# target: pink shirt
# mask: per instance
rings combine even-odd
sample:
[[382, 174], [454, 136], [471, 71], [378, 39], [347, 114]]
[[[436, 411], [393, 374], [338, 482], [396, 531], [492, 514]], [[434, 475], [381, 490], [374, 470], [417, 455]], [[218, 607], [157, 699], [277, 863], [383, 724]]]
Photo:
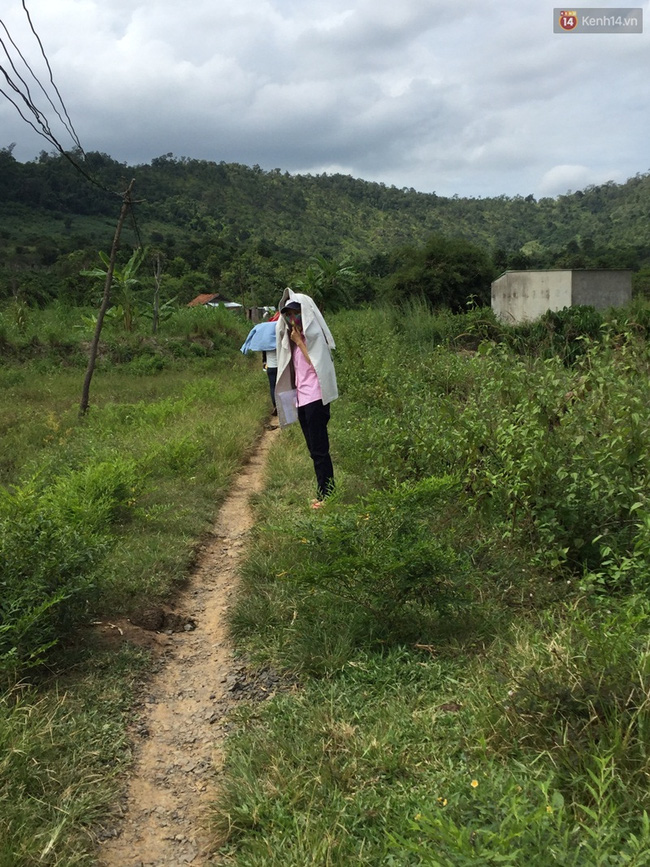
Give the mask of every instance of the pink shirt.
[[322, 394], [321, 389], [315, 369], [306, 359], [298, 346], [294, 344], [292, 347], [292, 355], [294, 367], [297, 395], [297, 404], [299, 407], [322, 399]]

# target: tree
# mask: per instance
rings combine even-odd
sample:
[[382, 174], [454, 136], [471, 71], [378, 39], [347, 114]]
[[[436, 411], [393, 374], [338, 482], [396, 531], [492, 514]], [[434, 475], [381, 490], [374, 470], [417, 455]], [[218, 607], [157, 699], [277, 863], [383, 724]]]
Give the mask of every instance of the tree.
[[106, 269], [103, 298], [98, 315], [93, 338], [90, 345], [89, 358], [83, 385], [79, 412], [82, 417], [87, 411], [89, 404], [89, 390], [94, 370], [103, 321], [110, 302], [110, 291], [113, 279], [116, 258], [123, 225], [128, 211], [132, 204], [132, 189], [136, 180], [132, 179], [122, 198], [122, 204], [114, 235], [110, 256], [105, 258]]
[[645, 265], [639, 269], [639, 270], [632, 278], [632, 284], [634, 295], [641, 295], [647, 298], [650, 297], [650, 265]]
[[423, 248], [404, 247], [395, 254], [395, 270], [384, 282], [385, 295], [393, 302], [406, 298], [420, 297], [426, 299], [433, 307], [444, 306], [457, 311], [464, 310], [469, 297], [474, 297], [480, 304], [488, 304], [490, 297], [490, 287], [495, 275], [495, 269], [491, 258], [483, 249], [464, 239], [432, 236]]
[[160, 311], [160, 288], [162, 273], [162, 256], [159, 250], [154, 255], [154, 266], [153, 270], [155, 287], [154, 292], [153, 304], [152, 327], [152, 333], [156, 334], [158, 330]]

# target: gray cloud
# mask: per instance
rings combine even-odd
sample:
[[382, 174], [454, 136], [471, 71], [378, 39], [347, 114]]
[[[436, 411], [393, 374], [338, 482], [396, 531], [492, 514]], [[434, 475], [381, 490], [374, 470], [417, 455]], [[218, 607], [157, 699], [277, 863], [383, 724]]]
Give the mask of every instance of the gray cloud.
[[[556, 194], [611, 179], [619, 181], [647, 169], [649, 50], [648, 35], [571, 36], [552, 33], [552, 6], [523, 7], [513, 0], [454, 3], [449, 0], [271, 0], [198, 0], [185, 4], [163, 0], [28, 0], [29, 11], [52, 65], [54, 76], [85, 149], [104, 151], [122, 162], [141, 163], [166, 152], [203, 159], [235, 161], [296, 172], [342, 171], [358, 177], [447, 195]], [[0, 98], [0, 147], [17, 141], [15, 156], [28, 160], [50, 145], [30, 130], [7, 101]], [[21, 0], [8, 0], [0, 16], [43, 82], [48, 78], [36, 43], [27, 26]], [[61, 126], [53, 128], [64, 146], [72, 145]], [[645, 0], [646, 31], [650, 23]]]

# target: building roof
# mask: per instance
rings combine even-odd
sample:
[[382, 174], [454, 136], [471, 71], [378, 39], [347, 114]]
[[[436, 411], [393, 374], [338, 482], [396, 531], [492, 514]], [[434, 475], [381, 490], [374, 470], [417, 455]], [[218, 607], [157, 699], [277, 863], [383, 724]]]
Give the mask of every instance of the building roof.
[[242, 305], [230, 301], [218, 293], [208, 293], [206, 294], [200, 294], [190, 301], [187, 306], [190, 307], [202, 305], [210, 305], [223, 304], [226, 306], [240, 306]]

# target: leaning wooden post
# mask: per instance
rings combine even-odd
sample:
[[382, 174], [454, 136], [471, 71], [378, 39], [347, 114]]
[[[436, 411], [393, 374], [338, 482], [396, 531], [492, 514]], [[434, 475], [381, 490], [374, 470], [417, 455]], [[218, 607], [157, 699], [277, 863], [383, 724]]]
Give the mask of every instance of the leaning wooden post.
[[153, 271], [155, 284], [153, 310], [152, 333], [157, 335], [159, 320], [159, 312], [160, 286], [162, 270], [161, 256], [160, 251], [157, 250], [155, 258]]
[[99, 311], [94, 334], [90, 347], [88, 364], [84, 380], [79, 411], [79, 416], [84, 416], [88, 409], [89, 403], [89, 393], [90, 385], [94, 371], [100, 336], [103, 324], [104, 317], [110, 302], [110, 292], [116, 259], [122, 227], [131, 203], [131, 192], [136, 179], [132, 179], [123, 197], [122, 205], [113, 241], [105, 283], [102, 303]]

